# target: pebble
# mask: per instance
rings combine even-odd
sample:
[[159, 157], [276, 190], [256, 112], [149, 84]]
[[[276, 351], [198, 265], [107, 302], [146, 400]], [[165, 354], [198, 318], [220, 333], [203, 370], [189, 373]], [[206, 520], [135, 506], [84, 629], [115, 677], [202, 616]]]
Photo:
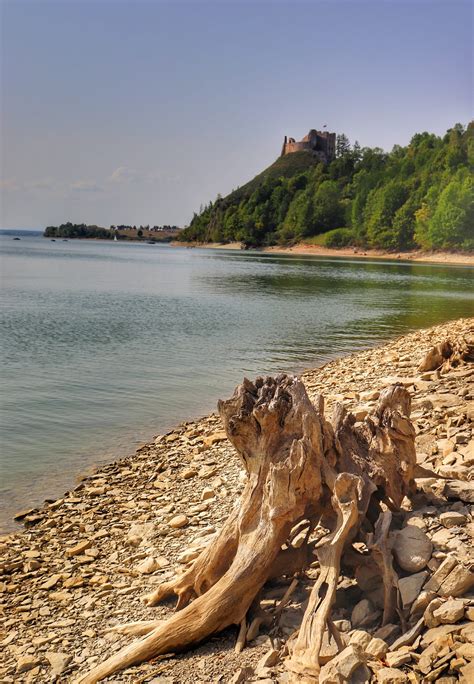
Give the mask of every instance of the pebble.
[[175, 516], [168, 522], [169, 526], [175, 529], [179, 529], [187, 525], [189, 521], [188, 517], [184, 514], [180, 514], [180, 515]]

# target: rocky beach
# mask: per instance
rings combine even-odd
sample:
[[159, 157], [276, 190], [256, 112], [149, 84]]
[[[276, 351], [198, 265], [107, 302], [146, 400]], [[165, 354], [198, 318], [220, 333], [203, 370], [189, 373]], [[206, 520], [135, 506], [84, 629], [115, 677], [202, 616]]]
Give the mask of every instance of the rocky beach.
[[[2, 609], [0, 681], [5, 684], [22, 683], [71, 682], [137, 637], [115, 632], [113, 626], [132, 621], [164, 619], [173, 612], [171, 601], [151, 609], [140, 600], [160, 583], [189, 566], [225, 521], [243, 488], [245, 475], [216, 413], [181, 425], [138, 449], [132, 456], [99, 468], [62, 497], [39, 508], [18, 514], [26, 529], [1, 536], [0, 585]], [[339, 647], [331, 637], [323, 646], [324, 663], [319, 682], [439, 682], [449, 684], [474, 681], [474, 440], [474, 363], [464, 363], [450, 369], [418, 370], [430, 348], [447, 340], [474, 339], [474, 319], [462, 319], [409, 334], [379, 347], [347, 356], [301, 374], [311, 400], [322, 393], [328, 417], [339, 401], [361, 422], [373, 411], [383, 388], [399, 383], [411, 393], [411, 417], [416, 433], [417, 491], [393, 517], [390, 540], [397, 575], [400, 621], [381, 626], [383, 602], [381, 576], [369, 563], [349, 573], [343, 566], [332, 618], [343, 639]], [[299, 625], [318, 570], [316, 561], [301, 575], [291, 596], [276, 610], [292, 580], [269, 583], [263, 591], [260, 605], [279, 616], [239, 653], [235, 650], [238, 628], [228, 628], [187, 653], [162, 657], [111, 676], [105, 681], [158, 684], [259, 682], [265, 684], [290, 682], [284, 663], [286, 641]]]
[[[367, 249], [352, 247], [331, 248], [320, 245], [310, 244], [302, 242], [287, 247], [280, 245], [264, 247], [257, 250], [265, 253], [277, 255], [309, 256], [346, 258], [368, 260], [373, 259], [409, 261], [414, 262], [474, 266], [474, 255], [468, 252], [442, 251], [405, 250], [398, 252], [380, 249]], [[189, 243], [177, 241], [170, 243], [175, 247], [181, 247], [207, 249], [242, 250], [243, 246], [241, 242], [221, 243]]]

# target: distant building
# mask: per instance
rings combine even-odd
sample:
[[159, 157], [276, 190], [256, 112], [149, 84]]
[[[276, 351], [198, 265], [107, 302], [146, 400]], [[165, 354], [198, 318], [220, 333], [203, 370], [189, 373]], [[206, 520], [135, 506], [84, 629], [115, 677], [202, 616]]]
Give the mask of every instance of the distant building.
[[282, 148], [281, 156], [299, 151], [309, 151], [322, 160], [320, 161], [329, 162], [335, 158], [336, 144], [336, 134], [325, 131], [321, 132], [312, 128], [307, 135], [302, 140], [297, 142], [294, 138], [285, 136]]

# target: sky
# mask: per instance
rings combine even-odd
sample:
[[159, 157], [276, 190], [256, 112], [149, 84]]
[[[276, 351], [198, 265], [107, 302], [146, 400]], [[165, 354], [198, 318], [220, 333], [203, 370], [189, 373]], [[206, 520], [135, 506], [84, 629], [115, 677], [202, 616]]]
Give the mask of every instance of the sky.
[[430, 131], [441, 135], [456, 122], [467, 123], [472, 117], [472, 81], [473, 3], [465, 0], [340, 0], [303, 2], [296, 0], [208, 1], [108, 0], [1, 0], [0, 157], [1, 169], [0, 228], [40, 228], [68, 221], [96, 224], [171, 224], [186, 225], [201, 205], [242, 185], [278, 157], [284, 134], [300, 139], [312, 127], [343, 133], [364, 146], [379, 146], [389, 151], [394, 144], [407, 144], [415, 132]]

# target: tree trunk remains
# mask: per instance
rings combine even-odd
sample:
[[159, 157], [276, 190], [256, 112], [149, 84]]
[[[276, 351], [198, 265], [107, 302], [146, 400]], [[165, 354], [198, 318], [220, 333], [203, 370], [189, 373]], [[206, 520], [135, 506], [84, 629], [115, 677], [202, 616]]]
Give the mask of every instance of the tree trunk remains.
[[[219, 401], [219, 411], [227, 433], [247, 474], [244, 491], [217, 538], [201, 554], [187, 571], [173, 581], [162, 584], [144, 599], [149, 606], [172, 594], [178, 595], [177, 613], [165, 622], [149, 621], [115, 628], [123, 633], [146, 634], [143, 638], [131, 644], [79, 679], [80, 684], [92, 684], [120, 670], [160, 655], [182, 651], [231, 625], [240, 625], [238, 649], [244, 648], [246, 639], [254, 636], [265, 619], [259, 606], [258, 596], [267, 579], [284, 576], [292, 577], [316, 560], [310, 534], [319, 521], [330, 531], [328, 537], [317, 543], [317, 552], [320, 568], [298, 635], [290, 644], [289, 668], [296, 682], [317, 682], [320, 649], [324, 632], [331, 623], [330, 615], [340, 571], [341, 555], [354, 539], [370, 506], [379, 512], [382, 503], [395, 510], [410, 489], [415, 465], [414, 430], [409, 420], [410, 400], [407, 390], [395, 384], [382, 393], [375, 412], [360, 425], [342, 406], [337, 406], [332, 425], [325, 417], [322, 397], [313, 406], [301, 381], [291, 376], [281, 375], [275, 378], [259, 378], [253, 383], [245, 379], [228, 401]], [[294, 548], [291, 543], [291, 530], [302, 520], [307, 521], [308, 533], [302, 547]]]
[[452, 342], [448, 339], [440, 343], [429, 350], [418, 367], [418, 372], [427, 372], [436, 370], [440, 370], [446, 372], [453, 368], [466, 362], [470, 362], [474, 361], [474, 345], [472, 339], [459, 338]]

